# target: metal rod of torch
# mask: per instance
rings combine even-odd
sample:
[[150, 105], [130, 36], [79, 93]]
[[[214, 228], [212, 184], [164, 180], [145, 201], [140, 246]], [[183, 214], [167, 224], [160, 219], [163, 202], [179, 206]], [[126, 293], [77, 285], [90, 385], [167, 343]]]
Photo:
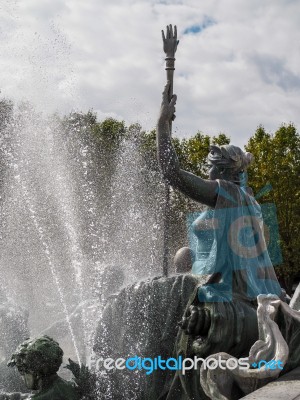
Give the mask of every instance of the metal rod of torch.
[[[170, 83], [169, 90], [169, 100], [170, 102], [173, 94], [173, 82], [175, 66], [175, 54], [177, 47], [178, 43], [177, 38], [177, 28], [178, 27], [174, 26], [174, 36], [173, 33], [172, 25], [167, 26], [167, 34], [165, 39], [164, 31], [163, 34], [164, 49], [167, 57], [165, 58], [166, 64], [165, 68], [166, 72], [167, 79]], [[165, 194], [164, 217], [164, 232], [163, 263], [163, 275], [167, 277], [169, 273], [169, 267], [170, 227], [169, 217], [170, 203], [170, 186], [166, 181], [165, 186]], [[165, 44], [168, 39], [171, 39], [173, 48], [170, 55], [165, 46]], [[172, 121], [170, 121], [170, 134], [172, 134]]]
[[165, 183], [164, 192], [165, 197], [164, 212], [164, 230], [163, 241], [164, 245], [163, 250], [163, 275], [167, 277], [169, 272], [169, 218], [170, 196], [170, 189], [169, 185], [166, 181]]

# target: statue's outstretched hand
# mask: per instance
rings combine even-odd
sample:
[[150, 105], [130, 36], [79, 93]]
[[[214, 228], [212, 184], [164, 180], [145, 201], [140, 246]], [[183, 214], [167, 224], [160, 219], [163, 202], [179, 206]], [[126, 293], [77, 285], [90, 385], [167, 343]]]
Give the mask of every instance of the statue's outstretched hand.
[[178, 39], [177, 41], [177, 28], [178, 27], [174, 26], [174, 31], [173, 29], [171, 24], [167, 26], [166, 31], [166, 35], [162, 29], [162, 32], [163, 46], [166, 57], [170, 57], [173, 58], [175, 54], [179, 41]]
[[169, 96], [170, 82], [168, 81], [164, 88], [162, 95], [162, 101], [160, 113], [160, 119], [163, 120], [171, 121], [175, 120], [176, 116], [175, 115], [176, 108], [175, 107], [177, 99], [177, 98], [176, 94], [173, 94], [170, 101], [169, 100]]

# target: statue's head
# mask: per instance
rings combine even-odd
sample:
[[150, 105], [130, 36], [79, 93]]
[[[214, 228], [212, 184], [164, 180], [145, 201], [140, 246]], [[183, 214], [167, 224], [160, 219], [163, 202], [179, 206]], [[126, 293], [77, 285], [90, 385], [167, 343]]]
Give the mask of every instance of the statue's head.
[[176, 273], [183, 274], [187, 273], [191, 273], [192, 270], [192, 266], [195, 260], [195, 254], [193, 250], [188, 247], [181, 247], [176, 253], [173, 261]]
[[233, 182], [239, 184], [245, 179], [245, 173], [249, 165], [253, 162], [254, 158], [251, 153], [245, 152], [238, 147], [233, 145], [223, 145], [219, 146], [215, 145], [210, 146], [210, 151], [207, 158], [208, 164], [210, 167], [209, 173], [209, 177], [211, 180], [220, 179], [228, 180]]
[[56, 374], [62, 362], [63, 352], [58, 343], [48, 336], [43, 336], [35, 339], [29, 339], [20, 344], [12, 356], [10, 361], [8, 362], [8, 366], [16, 366], [18, 370], [23, 377], [27, 387], [32, 390], [37, 390], [42, 379]]

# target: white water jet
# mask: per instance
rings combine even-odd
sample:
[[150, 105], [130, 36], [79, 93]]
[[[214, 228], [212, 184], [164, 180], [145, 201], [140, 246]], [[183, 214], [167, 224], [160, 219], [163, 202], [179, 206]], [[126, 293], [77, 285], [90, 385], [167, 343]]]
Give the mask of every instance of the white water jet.
[[[121, 285], [132, 283], [139, 279], [162, 274], [158, 268], [162, 256], [161, 241], [161, 187], [156, 187], [155, 195], [152, 181], [146, 183], [149, 172], [141, 155], [137, 139], [124, 137], [110, 171], [93, 143], [88, 141], [89, 127], [84, 126], [80, 135], [74, 123], [67, 133], [59, 120], [37, 114], [28, 104], [15, 111], [10, 121], [3, 130], [0, 148], [3, 162], [1, 211], [2, 217], [0, 248], [0, 277], [9, 294], [16, 302], [28, 309], [31, 337], [44, 332], [59, 341], [67, 357], [76, 357], [79, 362], [84, 362], [92, 350], [95, 330], [103, 308], [103, 301]], [[109, 270], [118, 277], [118, 270], [124, 278], [117, 277], [117, 287], [109, 277]], [[107, 172], [111, 183], [104, 182]]]

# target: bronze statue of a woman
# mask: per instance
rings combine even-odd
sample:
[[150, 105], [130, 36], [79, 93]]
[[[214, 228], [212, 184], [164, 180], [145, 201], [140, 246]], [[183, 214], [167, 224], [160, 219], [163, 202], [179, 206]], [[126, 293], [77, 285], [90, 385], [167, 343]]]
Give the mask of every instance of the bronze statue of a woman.
[[[207, 282], [192, 293], [186, 311], [180, 324], [182, 328], [177, 337], [176, 350], [177, 354], [186, 357], [196, 356], [205, 358], [219, 352], [225, 352], [237, 357], [247, 356], [251, 347], [258, 339], [257, 306], [257, 295], [274, 295], [283, 298], [283, 294], [277, 279], [270, 259], [264, 234], [264, 225], [260, 206], [255, 199], [251, 189], [246, 185], [247, 167], [253, 162], [253, 156], [232, 145], [211, 146], [207, 159], [209, 170], [209, 179], [204, 179], [180, 168], [179, 162], [171, 140], [171, 132], [172, 122], [175, 118], [175, 108], [177, 97], [173, 92], [173, 83], [167, 75], [167, 83], [164, 88], [160, 113], [157, 124], [157, 149], [158, 161], [165, 181], [192, 199], [208, 207], [193, 223], [192, 228], [198, 240], [196, 259], [193, 263], [192, 273], [197, 274], [208, 275]], [[202, 399], [198, 369], [184, 375], [178, 370], [161, 399]], [[164, 49], [177, 48], [178, 40], [170, 25], [167, 29], [167, 36], [163, 35]]]
[[[209, 176], [207, 180], [181, 169], [171, 140], [170, 123], [175, 117], [176, 94], [172, 96], [170, 102], [168, 97], [169, 81], [163, 91], [162, 103], [157, 125], [157, 147], [159, 164], [164, 177], [170, 185], [200, 203], [205, 204], [209, 208], [193, 223], [193, 228], [199, 240], [199, 244], [205, 257], [198, 256], [193, 265], [193, 273], [212, 275], [206, 286], [200, 288], [197, 295], [199, 303], [221, 303], [239, 300], [246, 304], [254, 303], [258, 295], [271, 293], [281, 296], [281, 289], [278, 282], [268, 253], [263, 230], [264, 230], [260, 207], [253, 196], [252, 190], [245, 185], [245, 176], [247, 168], [253, 160], [253, 156], [232, 145], [216, 146], [211, 146], [208, 156], [208, 164], [210, 165]], [[203, 312], [198, 311], [184, 321], [183, 327], [188, 334], [200, 335], [204, 325], [197, 321], [203, 317]], [[196, 228], [208, 222], [211, 230], [210, 237], [201, 237], [203, 230]]]
[[[176, 346], [177, 356], [188, 357], [197, 356], [203, 358], [219, 352], [227, 352], [236, 357], [246, 357], [251, 347], [258, 340], [257, 305], [257, 296], [261, 294], [272, 294], [283, 298], [283, 294], [277, 279], [270, 259], [264, 234], [264, 225], [260, 206], [256, 201], [250, 188], [246, 186], [246, 170], [253, 160], [253, 156], [232, 145], [211, 146], [207, 159], [209, 166], [209, 179], [204, 179], [180, 168], [179, 162], [171, 140], [171, 122], [175, 117], [176, 95], [169, 96], [170, 81], [164, 88], [160, 113], [157, 124], [157, 148], [158, 160], [164, 179], [173, 187], [194, 200], [208, 207], [193, 223], [192, 228], [198, 239], [196, 256], [191, 273], [209, 275], [207, 282], [193, 293], [180, 325], [182, 329], [178, 334]], [[201, 399], [201, 391], [199, 369], [182, 375], [181, 371], [177, 371], [162, 399], [172, 399], [185, 400], [189, 398]]]
[[[265, 293], [281, 294], [271, 261], [268, 257], [261, 216], [261, 210], [253, 195], [252, 190], [246, 186], [246, 170], [253, 160], [252, 154], [243, 152], [240, 148], [232, 145], [211, 146], [207, 159], [209, 167], [209, 179], [204, 179], [180, 168], [177, 156], [171, 141], [170, 123], [175, 117], [176, 94], [172, 96], [171, 101], [168, 101], [169, 81], [164, 88], [162, 104], [157, 126], [157, 140], [158, 160], [164, 177], [174, 188], [178, 189], [192, 199], [208, 206], [210, 210], [202, 214], [199, 221], [194, 224], [193, 228], [197, 236], [197, 229], [203, 220], [211, 222], [211, 228], [218, 242], [227, 242], [228, 246], [236, 256], [231, 262], [236, 263], [232, 267], [236, 271], [243, 271], [248, 273], [245, 283], [248, 287], [248, 291], [252, 292], [251, 298], [255, 298], [258, 294]], [[228, 260], [230, 251], [222, 247], [217, 255], [220, 256], [222, 251], [223, 264]], [[227, 271], [212, 269], [207, 273], [221, 274]], [[193, 272], [201, 273], [201, 266], [195, 265]], [[220, 218], [225, 226], [212, 226], [217, 220], [220, 225]], [[254, 267], [258, 276], [252, 276], [251, 271]], [[244, 235], [242, 238], [235, 236], [235, 231], [239, 232], [239, 236]], [[219, 210], [215, 219], [216, 213], [211, 210]], [[269, 284], [271, 279], [273, 285]], [[221, 236], [226, 234], [226, 238]]]
[[[245, 352], [256, 339], [257, 335], [256, 312], [256, 299], [259, 294], [274, 294], [282, 297], [282, 292], [269, 256], [264, 235], [264, 227], [260, 207], [256, 201], [251, 190], [245, 185], [246, 170], [253, 160], [253, 156], [232, 145], [212, 146], [208, 155], [209, 179], [204, 179], [180, 168], [179, 162], [171, 140], [170, 122], [175, 118], [176, 95], [169, 96], [170, 81], [168, 81], [163, 92], [162, 103], [157, 125], [157, 143], [158, 161], [165, 180], [172, 186], [194, 200], [209, 207], [193, 224], [193, 229], [198, 238], [198, 245], [202, 251], [198, 252], [193, 267], [192, 273], [210, 275], [206, 285], [202, 286], [182, 321], [182, 329], [194, 338], [193, 348], [199, 355], [206, 356], [212, 351], [212, 347], [225, 351], [236, 346], [236, 354]], [[204, 224], [209, 233], [203, 236]]]

